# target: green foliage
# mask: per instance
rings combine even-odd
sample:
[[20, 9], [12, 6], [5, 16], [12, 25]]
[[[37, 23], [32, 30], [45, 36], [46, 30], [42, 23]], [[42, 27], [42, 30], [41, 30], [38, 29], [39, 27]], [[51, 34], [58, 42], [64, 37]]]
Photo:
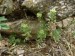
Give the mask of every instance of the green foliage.
[[58, 42], [61, 37], [61, 29], [56, 29], [52, 31], [52, 36], [56, 43], [57, 42]]
[[43, 20], [43, 16], [41, 12], [38, 12], [37, 15], [38, 19], [40, 22], [41, 23], [37, 33], [37, 37], [36, 39], [37, 43], [40, 43], [38, 44], [42, 43], [45, 39], [47, 34], [46, 29], [47, 31], [47, 25], [45, 21]]
[[21, 35], [25, 36], [25, 40], [26, 40], [30, 39], [28, 38], [31, 37], [31, 31], [29, 26], [27, 25], [29, 24], [22, 23], [20, 29], [24, 34]]
[[0, 22], [8, 20], [3, 16], [1, 17], [0, 18]]
[[35, 40], [39, 43], [43, 42], [45, 39], [46, 38], [46, 34], [45, 30], [41, 29], [40, 29], [37, 34], [37, 40]]
[[41, 21], [43, 16], [41, 12], [38, 12], [37, 15], [38, 20]]
[[48, 26], [46, 22], [44, 21], [42, 21], [40, 25], [39, 29], [43, 29], [43, 30], [47, 31]]
[[8, 28], [10, 27], [1, 21], [6, 21], [7, 19], [3, 16], [4, 17], [0, 17], [0, 29], [6, 30], [10, 29]]
[[8, 27], [5, 23], [1, 23], [0, 26], [0, 28], [6, 30], [10, 29], [9, 26]]
[[53, 10], [52, 8], [48, 14], [49, 19], [50, 17], [50, 21], [55, 22], [56, 22], [56, 11], [53, 7]]
[[[52, 34], [51, 35], [56, 43], [57, 42], [58, 42], [61, 37], [61, 29], [59, 28], [60, 29], [56, 29], [54, 30], [50, 29]], [[52, 8], [48, 14], [48, 16], [50, 20], [49, 21], [49, 25], [51, 26], [53, 25], [50, 25], [51, 22], [56, 23], [56, 13], [57, 13], [54, 7], [53, 10]]]
[[[2, 22], [8, 20], [3, 16], [1, 17], [0, 18], [0, 30], [3, 29], [4, 30], [8, 30], [9, 29], [9, 25], [8, 27], [5, 23]], [[2, 40], [2, 37], [0, 33], [0, 40]]]
[[42, 43], [45, 39], [47, 35], [47, 25], [44, 21], [42, 22], [41, 23], [41, 24], [39, 28], [37, 33], [37, 37], [36, 41], [39, 43]]
[[22, 41], [18, 38], [16, 38], [16, 35], [11, 35], [9, 38], [9, 42], [12, 46], [14, 44], [18, 44]]

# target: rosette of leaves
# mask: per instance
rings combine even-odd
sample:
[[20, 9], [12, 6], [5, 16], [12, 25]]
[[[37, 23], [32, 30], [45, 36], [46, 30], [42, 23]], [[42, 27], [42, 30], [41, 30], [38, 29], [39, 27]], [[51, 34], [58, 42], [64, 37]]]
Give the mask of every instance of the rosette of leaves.
[[29, 37], [31, 37], [31, 31], [29, 26], [27, 25], [29, 24], [23, 23], [22, 22], [20, 29], [23, 33], [22, 36], [25, 36], [25, 40], [23, 41], [28, 40], [29, 40]]
[[41, 43], [45, 40], [46, 36], [46, 34], [45, 30], [41, 29], [37, 32], [37, 40], [36, 38], [37, 43]]
[[52, 9], [48, 12], [48, 16], [51, 22], [56, 22], [56, 13], [57, 13], [54, 7], [53, 9]]
[[45, 22], [43, 22], [40, 26], [37, 33], [37, 37], [36, 40], [38, 44], [39, 42], [39, 44], [43, 42], [45, 39], [47, 35], [47, 26]]
[[39, 21], [43, 21], [42, 17], [43, 17], [42, 13], [40, 12], [38, 12], [36, 16], [37, 16], [38, 20]]
[[61, 29], [56, 29], [52, 31], [52, 36], [55, 42], [58, 42], [60, 40], [61, 36]]

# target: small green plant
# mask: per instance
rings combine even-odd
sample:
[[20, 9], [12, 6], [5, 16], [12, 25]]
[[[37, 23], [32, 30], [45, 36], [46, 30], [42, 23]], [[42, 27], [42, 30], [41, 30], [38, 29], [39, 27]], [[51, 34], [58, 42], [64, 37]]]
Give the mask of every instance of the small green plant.
[[[6, 25], [3, 21], [4, 21], [8, 20], [3, 16], [1, 17], [0, 18], [0, 30], [3, 30], [1, 29], [6, 30], [10, 29], [10, 27]], [[2, 37], [0, 33], [0, 40], [2, 40]]]
[[1, 17], [0, 18], [0, 29], [6, 30], [10, 29], [10, 27], [4, 23], [2, 22], [8, 20], [3, 16]]
[[25, 40], [23, 41], [28, 40], [29, 40], [29, 37], [31, 37], [31, 31], [29, 26], [27, 25], [29, 24], [22, 23], [20, 29], [24, 34], [21, 35], [24, 36], [25, 36]]
[[[44, 41], [47, 35], [48, 26], [52, 27], [50, 26], [52, 26], [51, 23], [56, 23], [56, 16], [57, 10], [56, 12], [55, 8], [52, 9], [48, 12], [49, 22], [47, 23], [44, 21], [42, 17], [43, 17], [42, 13], [38, 12], [37, 15], [38, 19], [41, 23], [40, 30], [38, 30], [37, 37], [37, 41], [40, 42], [38, 43], [43, 42], [43, 39]], [[61, 36], [61, 30], [59, 29], [52, 30], [52, 28], [49, 28], [51, 32], [50, 31], [51, 35], [55, 41], [55, 42], [59, 41], [59, 40]]]
[[40, 23], [41, 23], [37, 33], [37, 37], [36, 40], [38, 44], [39, 42], [39, 44], [43, 42], [45, 39], [47, 35], [47, 25], [45, 21], [43, 20], [43, 16], [41, 12], [38, 12], [37, 15], [38, 21], [40, 21]]
[[[61, 29], [59, 28], [54, 30], [50, 29], [51, 31], [51, 35], [56, 43], [57, 42], [58, 42], [61, 36]], [[49, 18], [49, 25], [51, 26], [53, 25], [50, 25], [51, 22], [56, 23], [56, 13], [57, 13], [54, 7], [53, 10], [52, 8], [48, 14]]]
[[16, 39], [16, 35], [13, 35], [9, 36], [9, 42], [11, 45], [15, 44], [15, 45], [20, 43], [21, 41], [21, 39], [17, 38]]
[[43, 42], [45, 39], [47, 35], [47, 26], [45, 22], [42, 22], [42, 23], [39, 28], [37, 33], [37, 37], [36, 40], [38, 44], [39, 42], [39, 44]]
[[61, 29], [56, 29], [52, 31], [52, 36], [55, 42], [58, 42], [61, 37]]
[[50, 21], [55, 22], [56, 22], [56, 11], [54, 7], [53, 10], [52, 8], [48, 14], [48, 18], [49, 16]]
[[46, 37], [46, 33], [45, 30], [41, 29], [40, 29], [37, 34], [37, 41], [36, 39], [37, 43], [40, 43], [44, 41]]
[[38, 20], [41, 21], [43, 16], [41, 12], [38, 12], [37, 15]]

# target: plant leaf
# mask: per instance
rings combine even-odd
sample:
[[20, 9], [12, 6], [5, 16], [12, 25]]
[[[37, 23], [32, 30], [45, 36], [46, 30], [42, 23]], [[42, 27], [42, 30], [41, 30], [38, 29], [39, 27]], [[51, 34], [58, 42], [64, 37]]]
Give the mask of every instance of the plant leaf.
[[54, 37], [55, 42], [59, 41], [59, 40], [61, 37], [61, 30], [59, 29], [57, 29], [53, 31], [52, 34], [53, 39]]
[[0, 18], [0, 23], [2, 21], [6, 21], [7, 19], [3, 16], [1, 17]]
[[4, 23], [1, 23], [0, 26], [0, 28], [6, 30], [10, 29], [9, 26]]
[[10, 44], [14, 44], [15, 42], [15, 36], [13, 35], [12, 34], [9, 38], [9, 42]]
[[41, 18], [42, 17], [42, 13], [40, 12], [38, 12], [37, 15], [38, 18]]

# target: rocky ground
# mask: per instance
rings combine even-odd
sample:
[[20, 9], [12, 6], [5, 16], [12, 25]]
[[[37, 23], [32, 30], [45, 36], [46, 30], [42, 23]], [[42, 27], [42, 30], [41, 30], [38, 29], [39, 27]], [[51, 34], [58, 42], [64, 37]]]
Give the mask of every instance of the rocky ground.
[[[74, 17], [70, 17], [63, 20], [63, 25], [64, 29], [62, 31], [62, 36], [59, 42], [57, 43], [52, 40], [52, 38], [48, 37], [44, 42], [39, 45], [35, 42], [37, 41], [28, 41], [27, 43], [21, 44], [15, 46], [13, 43], [12, 47], [8, 41], [7, 35], [6, 37], [3, 37], [5, 38], [1, 41], [0, 42], [0, 52], [1, 56], [4, 56], [2, 55], [7, 56], [32, 56], [30, 55], [35, 56], [75, 56], [75, 52], [74, 54], [75, 50], [75, 45], [74, 41], [75, 43], [75, 38], [74, 34], [73, 34], [75, 30], [74, 31], [75, 27], [75, 24], [74, 26], [75, 23], [72, 24], [70, 24], [71, 21], [72, 23], [75, 19]], [[58, 22], [57, 25], [61, 27], [62, 26], [61, 22]]]
[[[25, 43], [23, 43], [16, 45], [15, 44], [11, 45], [8, 41], [8, 36], [12, 34], [13, 32], [14, 31], [2, 31], [4, 30], [0, 29], [1, 36], [2, 34], [3, 39], [4, 40], [0, 41], [0, 56], [75, 56], [75, 0], [62, 0], [64, 1], [60, 0], [61, 1], [55, 0], [48, 0], [50, 1], [42, 0], [23, 0], [25, 1], [19, 0], [0, 0], [0, 16], [5, 16], [8, 20], [9, 21], [5, 22], [7, 25], [11, 26], [12, 29], [15, 29], [14, 33], [15, 32], [17, 35], [18, 33], [17, 37], [20, 33], [15, 30], [19, 30], [18, 29], [18, 28], [21, 22], [27, 21], [27, 22], [30, 26], [33, 34], [35, 34], [36, 33], [38, 28], [41, 23], [37, 21], [36, 13], [41, 11], [45, 16], [44, 18], [48, 18], [47, 12], [48, 13], [50, 9], [55, 8], [57, 11], [57, 17], [58, 21], [56, 23], [57, 26], [61, 28], [62, 28], [62, 31], [61, 36], [63, 37], [61, 37], [59, 42], [54, 42], [54, 41], [51, 37], [47, 37], [45, 41], [42, 43], [38, 45], [36, 42], [37, 41], [31, 40]], [[55, 25], [56, 24], [52, 25], [52, 28], [55, 29]], [[32, 37], [36, 38], [35, 36]], [[49, 3], [50, 2], [52, 3]]]

